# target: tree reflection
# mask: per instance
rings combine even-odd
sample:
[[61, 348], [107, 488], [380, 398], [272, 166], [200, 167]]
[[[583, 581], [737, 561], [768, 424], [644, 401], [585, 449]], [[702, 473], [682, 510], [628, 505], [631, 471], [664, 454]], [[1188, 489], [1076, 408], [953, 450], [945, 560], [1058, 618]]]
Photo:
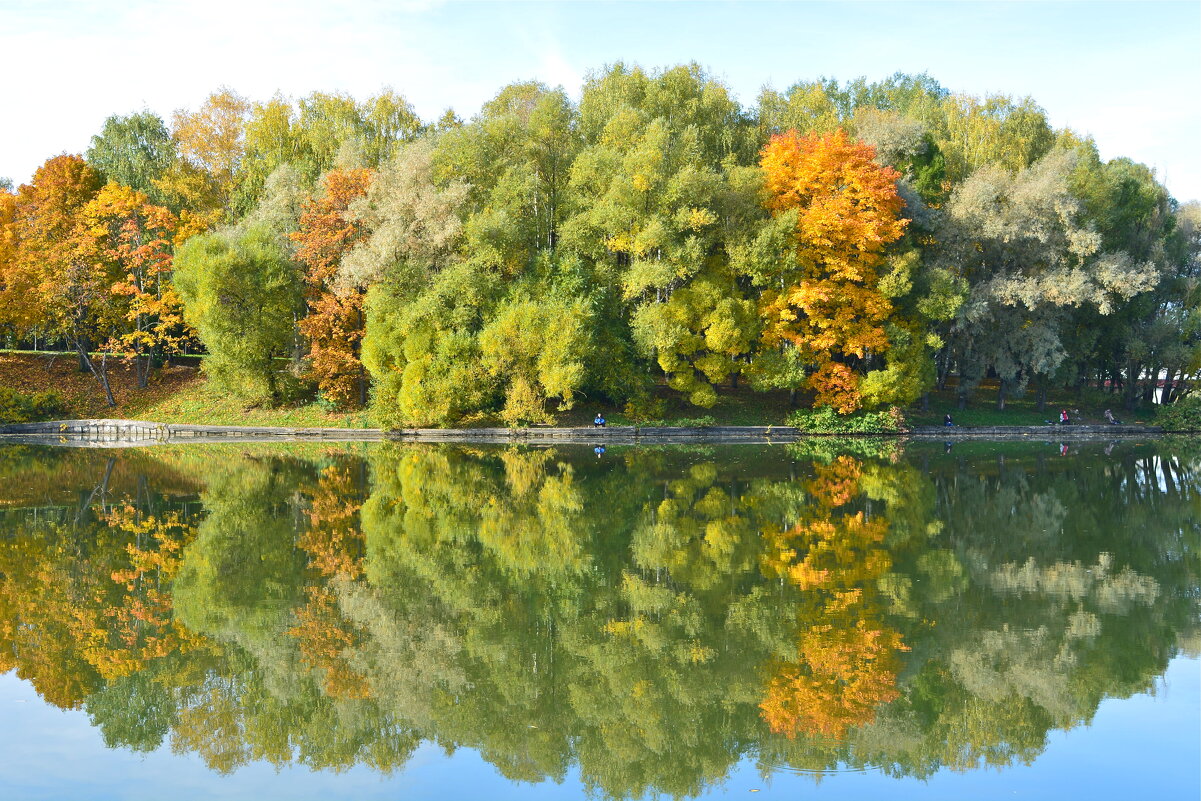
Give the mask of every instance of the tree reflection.
[[35, 469], [36, 485], [0, 498], [0, 669], [14, 669], [55, 706], [84, 708], [112, 747], [197, 753], [215, 770], [229, 771], [254, 760], [338, 770], [362, 763], [384, 772], [402, 768], [421, 741], [475, 749], [513, 781], [562, 780], [575, 765], [591, 791], [613, 797], [698, 794], [745, 758], [817, 771], [871, 764], [899, 776], [1031, 761], [1044, 749], [1048, 732], [1088, 723], [1101, 700], [1148, 690], [1183, 642], [1197, 641], [1199, 461], [1175, 445], [1129, 446], [1046, 461], [1033, 446], [996, 449], [839, 450], [826, 444], [782, 449], [613, 449], [599, 462], [588, 449], [464, 448], [382, 445], [365, 454], [306, 446], [289, 453], [168, 451], [111, 458], [90, 453], [21, 453], [12, 458]]

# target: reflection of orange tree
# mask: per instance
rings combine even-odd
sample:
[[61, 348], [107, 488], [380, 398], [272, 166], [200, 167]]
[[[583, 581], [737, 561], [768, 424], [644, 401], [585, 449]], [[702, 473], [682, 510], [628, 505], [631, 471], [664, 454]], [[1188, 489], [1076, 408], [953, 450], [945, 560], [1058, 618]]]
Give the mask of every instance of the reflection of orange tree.
[[897, 698], [898, 651], [905, 650], [900, 633], [885, 625], [874, 583], [891, 568], [891, 558], [882, 545], [889, 526], [887, 518], [844, 509], [859, 496], [863, 463], [845, 455], [816, 468], [816, 476], [805, 485], [811, 501], [801, 512], [801, 518], [789, 529], [767, 528], [763, 565], [766, 574], [792, 581], [804, 594], [800, 605], [797, 659], [772, 663], [765, 700], [759, 705], [771, 731], [793, 737], [799, 732], [841, 739], [850, 727], [871, 723], [879, 706]]
[[304, 662], [316, 669], [325, 671], [325, 690], [332, 698], [367, 698], [371, 693], [365, 676], [349, 665], [345, 653], [360, 641], [360, 633], [339, 611], [336, 588], [361, 576], [363, 572], [364, 539], [359, 520], [361, 492], [350, 462], [338, 461], [324, 468], [319, 475], [308, 508], [308, 528], [299, 539], [298, 547], [307, 554], [310, 569], [315, 575], [306, 590], [307, 603], [295, 612], [296, 624], [287, 633], [296, 638]]

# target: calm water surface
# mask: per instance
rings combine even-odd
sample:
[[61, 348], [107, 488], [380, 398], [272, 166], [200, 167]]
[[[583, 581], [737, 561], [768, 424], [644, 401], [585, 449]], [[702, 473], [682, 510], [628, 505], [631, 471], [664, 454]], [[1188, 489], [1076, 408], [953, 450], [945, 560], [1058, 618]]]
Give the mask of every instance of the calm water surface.
[[787, 446], [538, 449], [395, 445], [204, 446], [118, 451], [0, 446], [0, 799], [735, 798], [1071, 798], [1199, 798], [1201, 762], [1201, 441], [1084, 444], [802, 444]]

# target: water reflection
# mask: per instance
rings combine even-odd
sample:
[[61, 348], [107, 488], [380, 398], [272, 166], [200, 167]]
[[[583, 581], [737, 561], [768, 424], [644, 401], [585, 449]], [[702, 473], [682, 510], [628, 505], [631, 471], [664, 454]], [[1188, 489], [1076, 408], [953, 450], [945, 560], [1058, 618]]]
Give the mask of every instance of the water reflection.
[[875, 766], [898, 777], [1033, 761], [1052, 732], [1088, 723], [1102, 699], [1148, 691], [1176, 652], [1196, 649], [1199, 603], [1199, 460], [1182, 444], [1081, 446], [1062, 459], [1056, 445], [898, 447], [820, 442], [781, 448], [615, 448], [598, 460], [591, 448], [544, 450], [385, 445], [361, 449], [200, 447], [146, 452], [0, 450], [0, 671], [14, 670], [54, 706], [85, 709], [110, 747], [199, 754], [213, 770], [227, 772], [249, 762], [400, 771], [422, 742], [475, 749], [512, 781], [562, 780], [574, 766], [589, 789], [605, 796], [696, 795], [750, 755], [765, 768], [815, 772]]

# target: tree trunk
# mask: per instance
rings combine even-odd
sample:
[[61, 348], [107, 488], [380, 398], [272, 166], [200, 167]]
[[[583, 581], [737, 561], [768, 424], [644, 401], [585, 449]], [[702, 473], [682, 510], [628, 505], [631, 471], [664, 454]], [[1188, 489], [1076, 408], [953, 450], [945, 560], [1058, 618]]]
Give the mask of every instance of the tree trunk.
[[1161, 404], [1166, 404], [1171, 402], [1175, 387], [1175, 379], [1177, 371], [1173, 368], [1169, 368], [1166, 375], [1164, 385], [1157, 401]]
[[938, 368], [937, 388], [941, 391], [946, 389], [947, 382], [949, 378], [950, 368], [950, 357], [946, 348], [943, 348], [939, 355], [937, 364]]
[[100, 368], [96, 367], [95, 363], [91, 360], [84, 340], [78, 340], [76, 345], [80, 360], [85, 367], [87, 371], [91, 372], [101, 385], [104, 393], [106, 402], [109, 407], [116, 407], [115, 401], [107, 375], [106, 365], [107, 353], [102, 354]]
[[929, 392], [924, 392], [921, 397], [921, 404], [920, 408], [922, 412], [929, 412]]
[[1122, 394], [1123, 400], [1123, 408], [1129, 412], [1135, 409], [1137, 398], [1137, 381], [1141, 366], [1133, 362], [1128, 362]]
[[1156, 365], [1152, 367], [1150, 374], [1150, 379], [1144, 388], [1141, 401], [1148, 404], [1154, 403], [1156, 390], [1158, 389], [1159, 375], [1162, 369], [1160, 365]]
[[[1047, 389], [1045, 381], [1040, 383], [1037, 395], [1037, 409], [1040, 413], [1046, 411]], [[1079, 391], [1077, 391], [1077, 396], [1079, 396]]]
[[963, 410], [967, 408], [967, 397], [966, 392], [961, 389], [957, 394], [957, 407], [959, 410]]
[[90, 342], [85, 339], [77, 344], [77, 350], [79, 357], [79, 367], [78, 371], [82, 373], [92, 372], [90, 360], [87, 353], [90, 349]]
[[1005, 407], [1007, 382], [1005, 378], [1001, 378], [999, 383], [996, 406], [998, 411], [1004, 411]]
[[789, 402], [790, 408], [796, 408], [797, 402], [797, 388], [790, 388], [789, 393]]

